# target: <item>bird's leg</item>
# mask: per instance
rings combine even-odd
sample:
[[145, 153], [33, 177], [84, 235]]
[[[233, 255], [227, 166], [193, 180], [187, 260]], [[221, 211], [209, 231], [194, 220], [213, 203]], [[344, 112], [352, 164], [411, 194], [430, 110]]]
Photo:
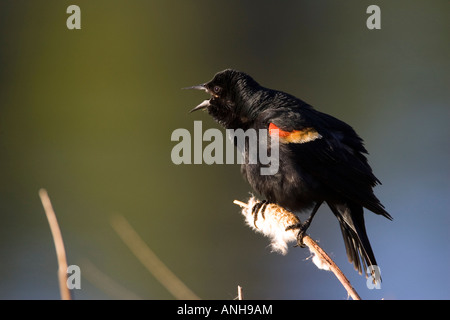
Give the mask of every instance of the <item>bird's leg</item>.
[[309, 218], [302, 223], [301, 222], [287, 227], [286, 231], [294, 229], [299, 229], [297, 236], [297, 246], [304, 248], [305, 246], [303, 242], [303, 238], [305, 234], [311, 223], [314, 216], [323, 202], [324, 201], [319, 201], [321, 202], [317, 202], [311, 213]]
[[254, 225], [257, 229], [256, 222], [259, 211], [261, 211], [261, 213], [264, 220], [264, 214], [266, 207], [268, 203], [267, 200], [263, 200], [256, 203], [252, 208], [252, 213], [254, 217]]

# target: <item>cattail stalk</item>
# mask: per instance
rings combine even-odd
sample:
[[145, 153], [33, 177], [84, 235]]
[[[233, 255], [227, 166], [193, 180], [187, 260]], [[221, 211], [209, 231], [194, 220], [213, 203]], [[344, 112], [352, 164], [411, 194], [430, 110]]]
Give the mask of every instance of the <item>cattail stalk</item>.
[[[300, 219], [296, 215], [273, 203], [269, 203], [262, 213], [261, 208], [255, 217], [252, 211], [253, 206], [259, 201], [253, 197], [246, 203], [236, 200], [233, 202], [242, 208], [242, 212], [248, 225], [255, 231], [263, 234], [271, 239], [271, 246], [273, 251], [278, 252], [284, 255], [288, 252], [288, 243], [297, 241], [297, 230], [293, 229], [285, 230], [290, 226], [300, 223]], [[347, 291], [353, 300], [361, 300], [361, 298], [352, 286], [347, 278], [329, 256], [308, 234], [303, 237], [303, 242], [309, 249], [313, 257], [312, 261], [319, 269], [332, 271]]]

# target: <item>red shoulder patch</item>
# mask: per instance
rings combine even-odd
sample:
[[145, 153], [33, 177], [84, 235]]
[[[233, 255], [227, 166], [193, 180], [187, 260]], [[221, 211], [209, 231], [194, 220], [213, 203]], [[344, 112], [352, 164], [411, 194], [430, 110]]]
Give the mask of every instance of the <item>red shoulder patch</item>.
[[[275, 125], [276, 124], [270, 123], [269, 126], [269, 134], [271, 135], [278, 134], [280, 138], [289, 136], [292, 132], [286, 131], [284, 131]], [[276, 131], [277, 129], [278, 131], [278, 132]]]
[[281, 129], [271, 122], [269, 125], [269, 133], [271, 136], [277, 134], [279, 138], [280, 142], [287, 143], [304, 143], [316, 140], [323, 137], [313, 128], [309, 127], [301, 130], [285, 131]]

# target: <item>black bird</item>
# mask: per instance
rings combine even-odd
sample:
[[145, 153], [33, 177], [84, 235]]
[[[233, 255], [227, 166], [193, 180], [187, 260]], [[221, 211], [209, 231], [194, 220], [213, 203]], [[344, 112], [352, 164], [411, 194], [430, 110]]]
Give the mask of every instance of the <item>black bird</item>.
[[298, 244], [302, 245], [302, 237], [320, 206], [325, 201], [339, 222], [345, 244], [348, 259], [359, 273], [365, 272], [367, 266], [377, 265], [365, 228], [363, 208], [393, 220], [373, 192], [373, 187], [381, 183], [374, 175], [365, 155], [367, 153], [362, 140], [350, 125], [327, 114], [318, 111], [305, 102], [287, 93], [262, 87], [252, 77], [242, 72], [228, 69], [216, 74], [212, 80], [204, 84], [187, 88], [203, 90], [210, 94], [211, 98], [190, 111], [205, 109], [219, 124], [228, 129], [267, 129], [269, 134], [277, 133], [279, 137], [279, 171], [273, 175], [261, 175], [260, 170], [261, 164], [243, 163], [241, 169], [243, 175], [255, 191], [267, 198], [252, 209], [257, 212], [262, 204], [275, 203], [294, 213], [312, 209], [310, 216], [303, 224], [289, 227], [298, 230]]

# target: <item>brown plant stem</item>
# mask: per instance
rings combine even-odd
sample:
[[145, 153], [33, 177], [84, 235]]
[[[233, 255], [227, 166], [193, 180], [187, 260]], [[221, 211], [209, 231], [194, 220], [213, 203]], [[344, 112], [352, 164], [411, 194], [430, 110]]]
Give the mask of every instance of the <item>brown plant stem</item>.
[[177, 299], [182, 300], [199, 300], [200, 298], [183, 283], [155, 254], [142, 239], [139, 235], [123, 216], [117, 215], [111, 219], [111, 224], [113, 228], [122, 240], [139, 260], [156, 279]]
[[[337, 278], [341, 283], [346, 290], [350, 297], [354, 300], [361, 300], [360, 296], [352, 286], [347, 278], [339, 268], [329, 256], [308, 234], [303, 237], [303, 242], [309, 249], [312, 252], [325, 264], [327, 265], [329, 270], [332, 271]], [[295, 220], [299, 221], [295, 215], [281, 207], [277, 206], [276, 210], [281, 211], [285, 215], [289, 215], [290, 220]], [[236, 200], [233, 202], [243, 208], [249, 208], [249, 204]], [[282, 224], [282, 220], [277, 220], [275, 219], [270, 222]], [[281, 225], [282, 230], [286, 228], [285, 225]], [[276, 209], [272, 209], [274, 213]]]
[[244, 299], [243, 295], [243, 291], [242, 287], [238, 285], [238, 295], [237, 299], [239, 300], [243, 300]]
[[58, 224], [57, 219], [47, 192], [45, 189], [40, 189], [39, 194], [43, 207], [47, 217], [53, 238], [55, 246], [58, 263], [58, 277], [60, 289], [61, 299], [64, 300], [71, 300], [71, 294], [69, 289], [67, 285], [67, 271], [68, 267], [64, 245], [62, 235]]

